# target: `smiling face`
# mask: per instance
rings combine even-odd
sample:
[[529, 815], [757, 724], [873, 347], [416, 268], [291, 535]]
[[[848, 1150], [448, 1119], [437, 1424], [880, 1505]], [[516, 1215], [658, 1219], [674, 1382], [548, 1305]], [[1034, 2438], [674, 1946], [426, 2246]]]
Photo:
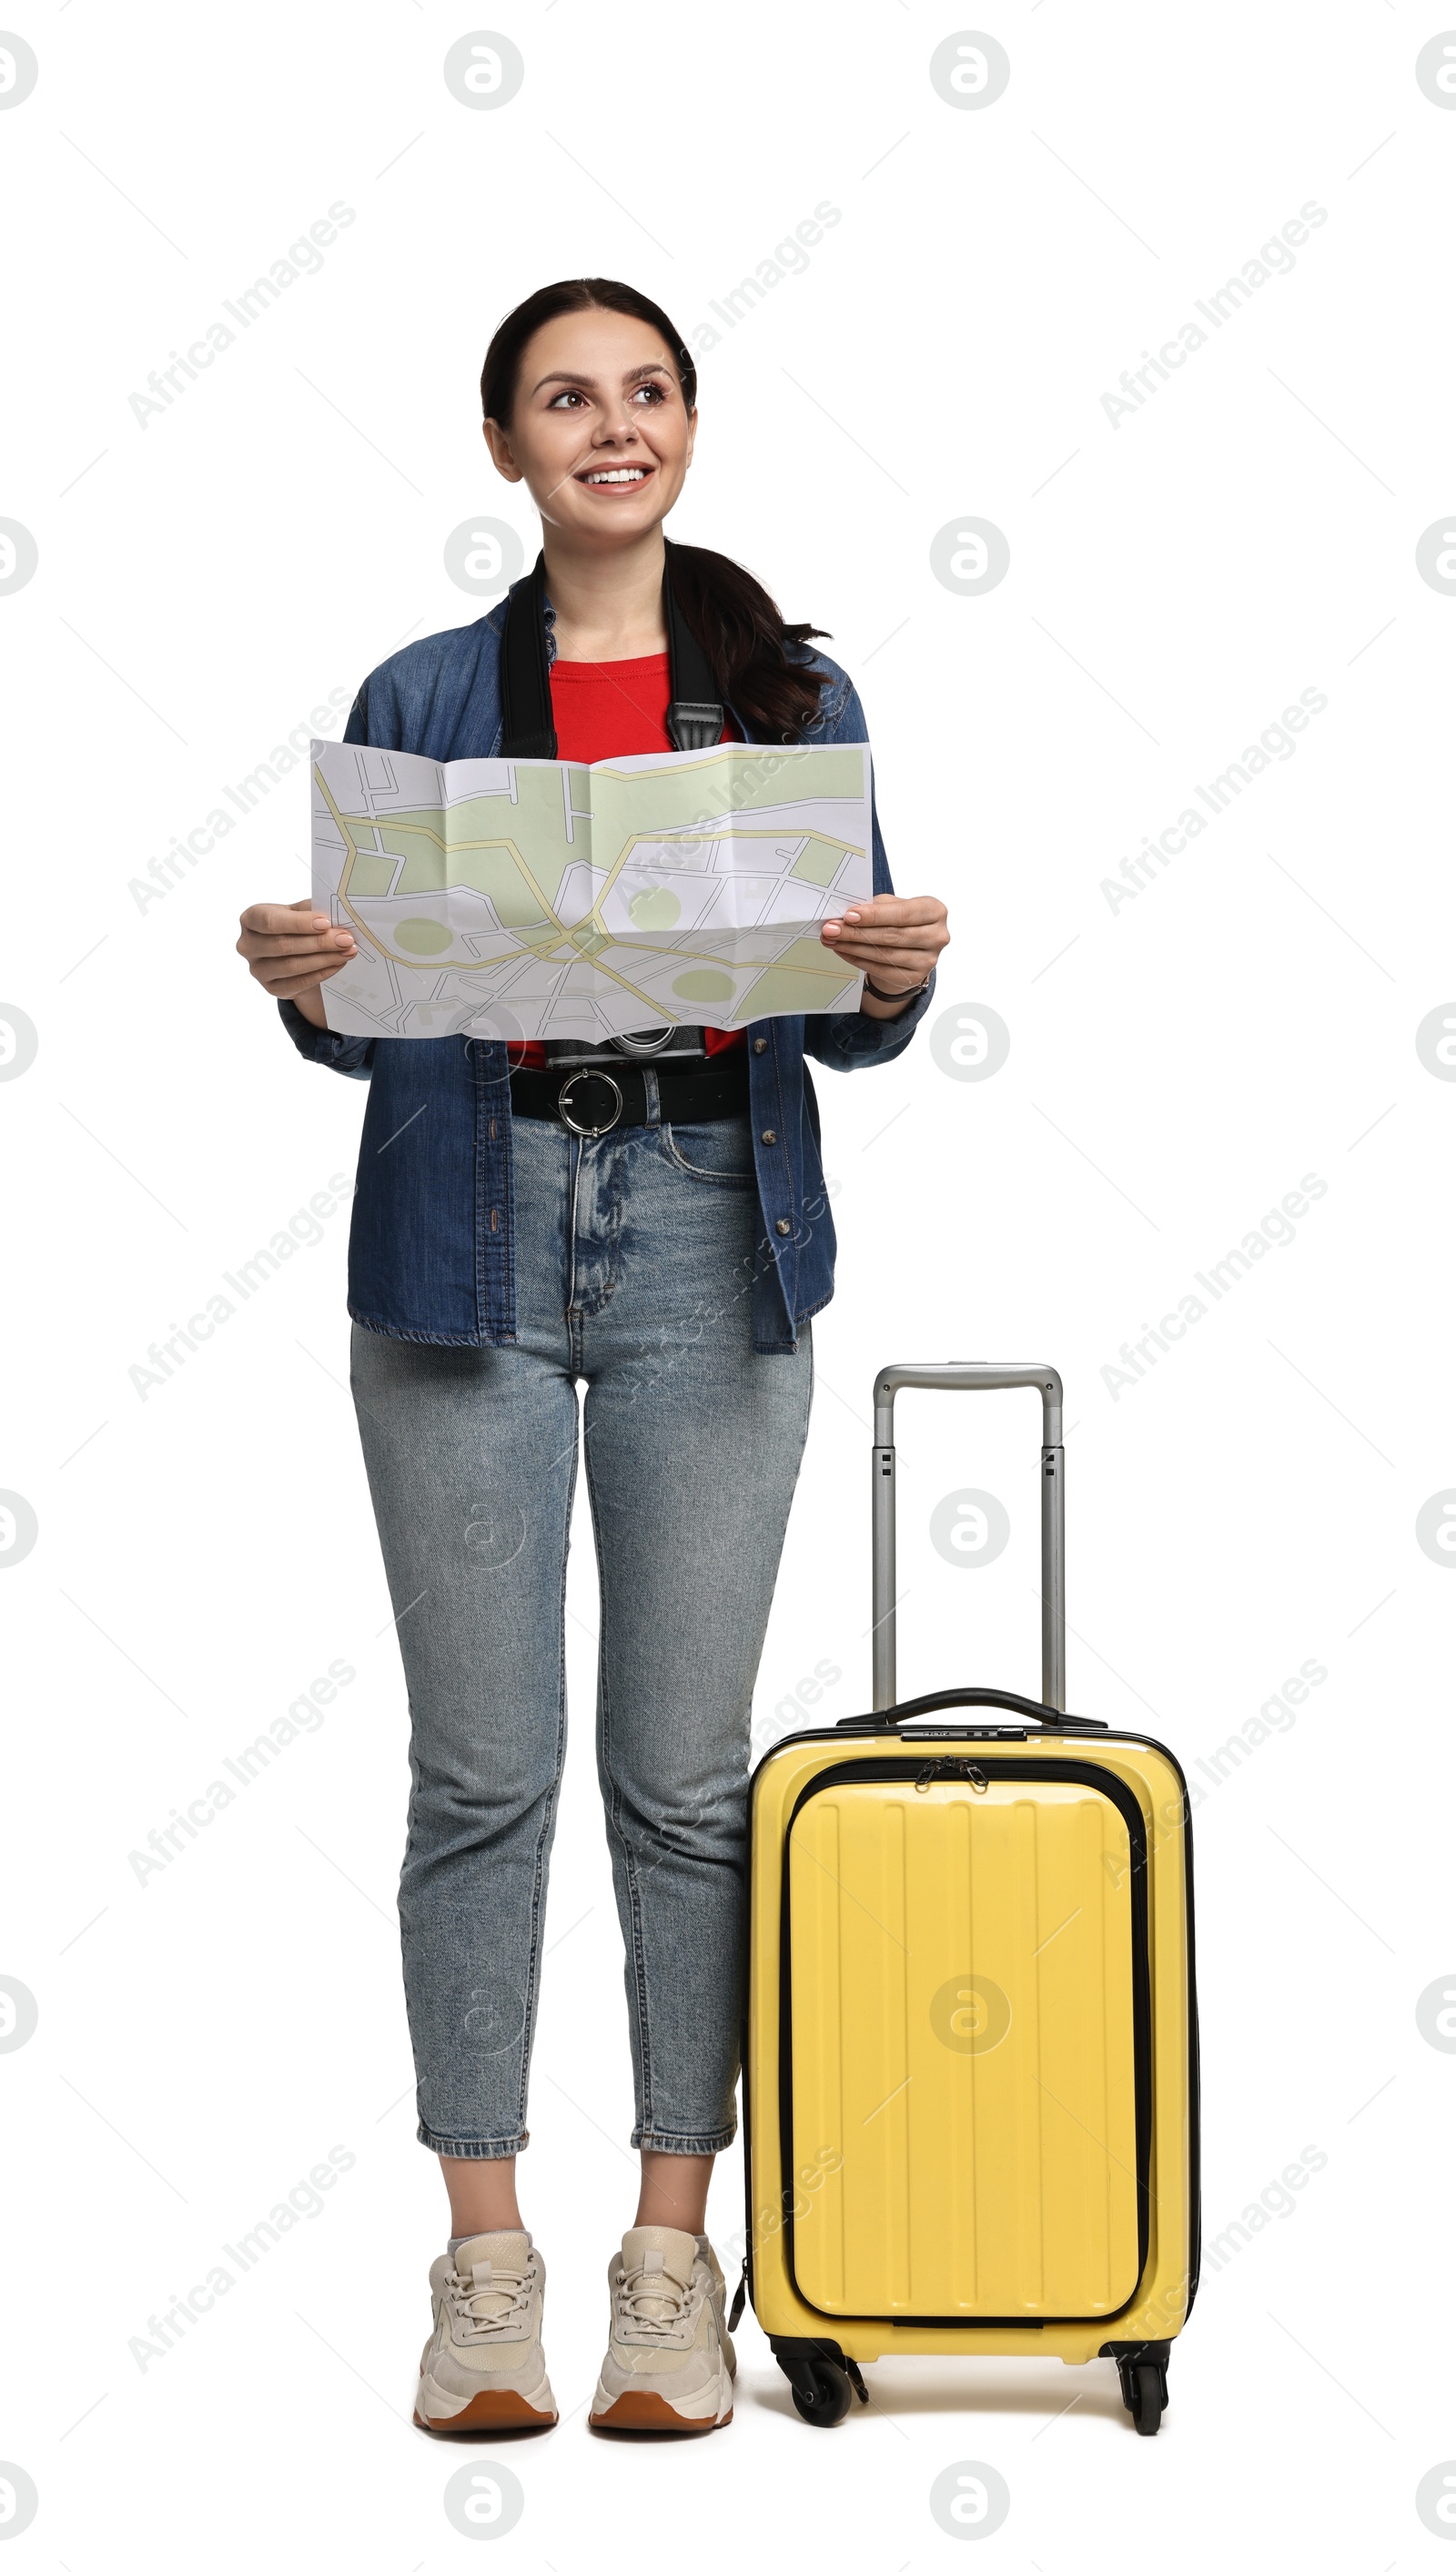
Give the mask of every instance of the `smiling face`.
[[544, 523], [575, 539], [607, 546], [640, 538], [664, 518], [680, 493], [691, 459], [696, 413], [687, 411], [671, 351], [654, 327], [632, 317], [596, 308], [559, 317], [536, 331], [523, 350], [509, 422], [486, 419], [483, 430], [495, 465], [507, 480], [524, 481]]

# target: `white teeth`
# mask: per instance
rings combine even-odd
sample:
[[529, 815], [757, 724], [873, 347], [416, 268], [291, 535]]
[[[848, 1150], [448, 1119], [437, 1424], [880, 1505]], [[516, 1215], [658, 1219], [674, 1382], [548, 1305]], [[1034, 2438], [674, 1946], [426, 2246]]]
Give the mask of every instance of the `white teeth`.
[[589, 483], [618, 483], [639, 481], [645, 478], [645, 468], [622, 468], [605, 471], [591, 472], [586, 478]]

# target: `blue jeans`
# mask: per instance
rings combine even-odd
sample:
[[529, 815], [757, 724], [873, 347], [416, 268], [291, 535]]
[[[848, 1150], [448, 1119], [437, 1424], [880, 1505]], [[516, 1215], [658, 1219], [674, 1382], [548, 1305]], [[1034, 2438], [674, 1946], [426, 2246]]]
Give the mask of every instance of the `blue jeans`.
[[353, 1389], [410, 1698], [412, 1787], [399, 1897], [406, 2000], [416, 2067], [419, 2141], [451, 2158], [504, 2158], [523, 2148], [548, 1867], [565, 1743], [564, 1587], [578, 1436], [577, 1379], [585, 1381], [584, 1455], [599, 1574], [598, 1767], [624, 1948], [636, 2102], [633, 2146], [683, 2154], [714, 2153], [732, 2142], [745, 1939], [744, 1861], [751, 1698], [812, 1400], [812, 1344], [805, 1328], [797, 1354], [754, 1353], [751, 1288], [764, 1254], [749, 1120], [744, 1116], [689, 1127], [641, 1126], [585, 1141], [546, 1121], [513, 1119], [517, 1341], [460, 1348], [353, 1332]]

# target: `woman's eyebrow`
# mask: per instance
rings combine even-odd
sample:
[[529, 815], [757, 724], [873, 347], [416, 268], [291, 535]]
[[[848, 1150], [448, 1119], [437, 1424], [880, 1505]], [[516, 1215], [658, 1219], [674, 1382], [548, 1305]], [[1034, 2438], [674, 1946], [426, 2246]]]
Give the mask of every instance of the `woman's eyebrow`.
[[[555, 370], [543, 376], [532, 389], [532, 395], [547, 385], [555, 383], [590, 390], [597, 389], [597, 379], [583, 371]], [[652, 375], [661, 375], [671, 379], [671, 369], [662, 361], [648, 361], [627, 372], [622, 379], [624, 385], [629, 385]]]

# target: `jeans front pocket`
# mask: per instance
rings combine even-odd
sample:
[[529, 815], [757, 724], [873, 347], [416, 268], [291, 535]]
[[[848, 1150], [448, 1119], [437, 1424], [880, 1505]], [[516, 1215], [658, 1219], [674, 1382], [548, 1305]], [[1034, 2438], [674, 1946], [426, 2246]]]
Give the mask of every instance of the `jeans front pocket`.
[[730, 1188], [749, 1189], [756, 1184], [751, 1125], [747, 1116], [741, 1114], [678, 1127], [665, 1123], [658, 1129], [663, 1155], [674, 1168], [697, 1180]]

